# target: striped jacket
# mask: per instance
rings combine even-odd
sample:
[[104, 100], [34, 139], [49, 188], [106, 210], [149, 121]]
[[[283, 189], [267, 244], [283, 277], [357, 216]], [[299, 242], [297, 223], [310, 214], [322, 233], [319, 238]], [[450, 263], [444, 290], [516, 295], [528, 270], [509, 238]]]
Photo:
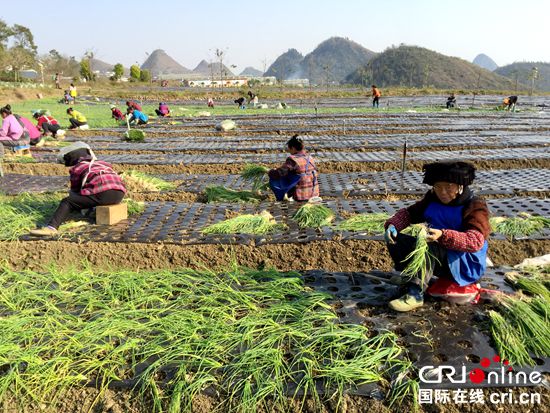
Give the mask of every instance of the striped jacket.
[[94, 161], [90, 167], [90, 159], [83, 158], [74, 166], [70, 170], [71, 191], [79, 193], [84, 196], [89, 195], [96, 194], [110, 190], [118, 190], [126, 193], [126, 189], [120, 177], [112, 168], [111, 164], [101, 161]]
[[301, 175], [301, 178], [295, 187], [289, 191], [288, 195], [293, 197], [297, 201], [306, 201], [315, 196], [319, 196], [319, 187], [316, 168], [313, 158], [305, 151], [301, 151], [288, 157], [283, 165], [276, 169], [270, 171], [270, 177], [274, 178], [283, 177], [292, 174]]

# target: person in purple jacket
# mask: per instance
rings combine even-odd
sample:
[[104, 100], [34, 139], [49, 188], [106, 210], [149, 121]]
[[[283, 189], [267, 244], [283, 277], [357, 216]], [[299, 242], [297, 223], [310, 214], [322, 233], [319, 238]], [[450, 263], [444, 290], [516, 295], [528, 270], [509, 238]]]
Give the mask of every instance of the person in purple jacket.
[[0, 143], [4, 146], [13, 148], [18, 146], [29, 145], [30, 141], [29, 133], [26, 129], [22, 121], [19, 119], [12, 113], [10, 104], [0, 108], [0, 114], [3, 120], [1, 129], [0, 130]]
[[155, 109], [156, 114], [159, 116], [165, 117], [170, 116], [170, 112], [169, 108], [167, 104], [162, 102], [160, 103], [159, 104], [159, 109]]

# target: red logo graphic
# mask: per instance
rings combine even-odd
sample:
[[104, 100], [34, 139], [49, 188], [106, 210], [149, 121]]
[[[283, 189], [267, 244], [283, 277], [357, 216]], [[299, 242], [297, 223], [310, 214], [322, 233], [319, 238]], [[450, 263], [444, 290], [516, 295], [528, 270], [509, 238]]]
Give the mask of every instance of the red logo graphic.
[[[485, 372], [480, 368], [476, 368], [469, 372], [469, 377], [471, 382], [477, 384], [482, 383], [485, 379]], [[484, 357], [486, 358], [481, 359], [480, 364], [482, 368], [486, 369], [491, 366], [491, 359]], [[495, 355], [492, 359], [493, 363], [498, 363], [502, 361], [499, 355]], [[506, 366], [510, 365], [508, 360], [503, 360], [502, 365]], [[512, 371], [512, 367], [508, 367], [508, 371]]]

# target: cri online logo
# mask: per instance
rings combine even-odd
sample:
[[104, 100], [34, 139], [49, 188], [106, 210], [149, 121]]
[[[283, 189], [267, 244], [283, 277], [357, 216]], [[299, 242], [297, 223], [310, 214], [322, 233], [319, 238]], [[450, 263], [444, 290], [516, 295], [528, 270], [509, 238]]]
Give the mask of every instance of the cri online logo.
[[[453, 384], [465, 384], [468, 378], [474, 384], [481, 384], [485, 382], [489, 385], [501, 384], [516, 385], [536, 385], [541, 383], [543, 379], [542, 373], [534, 369], [530, 371], [519, 371], [515, 372], [509, 364], [509, 360], [501, 360], [500, 355], [495, 355], [492, 359], [486, 358], [481, 359], [480, 364], [481, 368], [477, 367], [472, 370], [468, 373], [466, 367], [456, 368], [450, 365], [432, 366], [424, 366], [419, 369], [419, 376], [421, 383], [428, 384], [439, 384], [443, 383], [444, 379]], [[491, 366], [492, 362], [497, 364], [487, 373], [482, 369], [487, 369]]]

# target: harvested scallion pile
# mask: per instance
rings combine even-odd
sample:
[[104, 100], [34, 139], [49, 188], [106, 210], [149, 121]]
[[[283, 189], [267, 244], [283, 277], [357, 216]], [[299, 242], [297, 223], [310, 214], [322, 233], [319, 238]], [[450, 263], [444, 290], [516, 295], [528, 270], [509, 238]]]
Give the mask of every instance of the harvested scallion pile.
[[502, 234], [510, 238], [516, 238], [528, 236], [539, 232], [546, 228], [550, 228], [550, 218], [539, 216], [534, 216], [526, 213], [522, 213], [517, 216], [512, 218], [506, 217], [494, 217], [490, 218], [490, 224], [494, 232]]
[[15, 196], [8, 196], [0, 195], [0, 240], [16, 240], [21, 236], [40, 225], [45, 225], [56, 209], [63, 195], [59, 194], [34, 194], [25, 193]]
[[212, 186], [205, 187], [204, 194], [208, 203], [213, 202], [259, 202], [262, 198], [260, 194], [256, 192], [250, 191], [238, 191], [227, 188], [223, 186], [217, 185]]
[[1, 400], [16, 400], [18, 411], [36, 411], [35, 407], [43, 404], [53, 408], [78, 394], [89, 395], [91, 382], [97, 389], [97, 396], [87, 397], [86, 411], [106, 410], [100, 405], [108, 388], [130, 382], [143, 405], [140, 411], [157, 412], [188, 412], [194, 409], [202, 392], [209, 391], [220, 396], [222, 405], [213, 404], [217, 411], [250, 413], [263, 410], [267, 406], [278, 406], [264, 411], [292, 411], [321, 410], [321, 401], [328, 400], [336, 406], [343, 402], [346, 390], [368, 383], [386, 383], [390, 375], [398, 375], [409, 365], [403, 359], [403, 350], [394, 332], [382, 331], [369, 339], [369, 328], [363, 325], [342, 323], [332, 308], [329, 295], [312, 291], [296, 273], [281, 273], [273, 269], [247, 270], [232, 265], [220, 272], [183, 270], [123, 271], [96, 273], [90, 268], [78, 271], [18, 272], [0, 268], [0, 318], [2, 322], [0, 333], [1, 353], [0, 396]]
[[266, 181], [267, 172], [270, 170], [264, 166], [255, 164], [247, 164], [241, 173], [243, 180], [251, 182], [253, 191], [259, 191], [267, 189], [268, 185]]
[[516, 287], [534, 296], [539, 296], [545, 299], [550, 303], [550, 292], [544, 284], [544, 282], [540, 280], [535, 278], [519, 277], [516, 281]]
[[157, 192], [174, 190], [177, 186], [173, 183], [135, 170], [131, 170], [120, 175], [128, 191], [133, 192]]
[[502, 296], [499, 301], [500, 306], [503, 310], [503, 316], [507, 319], [508, 327], [515, 330], [521, 339], [527, 350], [540, 357], [546, 357], [550, 356], [550, 329], [543, 318], [531, 307], [531, 301], [526, 299], [520, 299], [506, 296]]
[[529, 354], [526, 348], [524, 339], [519, 334], [517, 330], [511, 326], [508, 320], [507, 320], [498, 312], [492, 310], [488, 312], [491, 323], [490, 330], [498, 352], [501, 358], [509, 360], [512, 365], [533, 365], [534, 363]]
[[384, 224], [390, 216], [385, 213], [365, 213], [363, 214], [357, 214], [343, 221], [336, 225], [336, 230], [357, 231], [363, 231], [372, 234], [382, 234], [384, 231]]
[[146, 136], [144, 131], [137, 129], [129, 129], [124, 133], [124, 137], [126, 141], [137, 142], [142, 142], [145, 140], [145, 136]]
[[278, 224], [270, 213], [266, 211], [263, 211], [259, 214], [246, 214], [237, 216], [209, 226], [203, 229], [201, 233], [208, 234], [256, 234], [260, 235], [284, 228], [284, 224]]
[[301, 228], [319, 228], [330, 224], [334, 217], [334, 212], [329, 208], [321, 204], [311, 203], [307, 203], [299, 208], [292, 219], [296, 221]]

